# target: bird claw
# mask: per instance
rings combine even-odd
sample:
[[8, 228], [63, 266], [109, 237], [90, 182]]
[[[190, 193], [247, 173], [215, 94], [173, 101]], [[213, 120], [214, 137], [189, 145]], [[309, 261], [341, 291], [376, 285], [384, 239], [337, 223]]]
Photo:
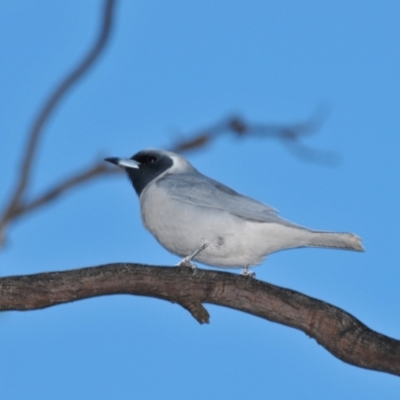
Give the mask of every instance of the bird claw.
[[197, 267], [198, 266], [190, 261], [192, 260], [188, 257], [184, 257], [180, 262], [175, 265], [178, 267], [187, 267], [192, 269], [196, 269]]
[[176, 263], [176, 267], [185, 268], [191, 268], [193, 272], [193, 275], [195, 275], [197, 271], [197, 265], [191, 262], [190, 258], [188, 257], [184, 257], [177, 265]]
[[248, 277], [254, 279], [256, 275], [255, 272], [249, 271], [249, 266], [245, 266], [241, 272], [240, 274], [243, 276]]

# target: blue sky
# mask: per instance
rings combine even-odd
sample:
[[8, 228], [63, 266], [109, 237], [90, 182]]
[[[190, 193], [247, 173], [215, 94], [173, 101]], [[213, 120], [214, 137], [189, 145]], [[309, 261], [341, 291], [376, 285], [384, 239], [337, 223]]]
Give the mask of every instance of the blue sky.
[[[235, 112], [254, 122], [290, 123], [304, 120], [321, 107], [329, 112], [318, 134], [304, 139], [307, 146], [337, 152], [341, 161], [331, 168], [298, 160], [279, 142], [250, 138], [243, 140], [223, 136], [205, 150], [187, 156], [200, 171], [246, 194], [277, 208], [285, 218], [315, 229], [355, 232], [362, 237], [367, 253], [312, 249], [292, 250], [271, 255], [256, 271], [256, 278], [315, 297], [347, 310], [374, 330], [400, 339], [400, 322], [398, 314], [400, 273], [399, 157], [400, 143], [400, 3], [396, 1], [301, 1], [124, 1], [118, 4], [114, 31], [108, 48], [89, 75], [67, 95], [45, 128], [29, 193], [33, 195], [103, 156], [130, 156], [142, 148], [168, 146], [178, 137], [209, 125]], [[11, 399], [125, 399], [243, 399], [286, 398], [329, 399], [398, 399], [400, 395], [399, 378], [346, 365], [301, 332], [225, 308], [207, 305], [212, 323], [202, 327], [181, 307], [153, 299], [125, 296], [98, 298], [31, 312], [10, 312], [1, 314], [0, 384], [4, 398]], [[125, 261], [173, 266], [179, 259], [162, 248], [141, 225], [137, 197], [123, 176], [99, 179], [12, 225], [0, 256], [1, 276], [69, 269]], [[3, 205], [14, 184], [26, 133], [41, 104], [57, 82], [77, 63], [96, 36], [101, 8], [100, 1], [24, 2], [5, 0], [0, 3], [0, 35], [2, 54], [0, 81], [0, 129], [2, 133], [0, 186]]]

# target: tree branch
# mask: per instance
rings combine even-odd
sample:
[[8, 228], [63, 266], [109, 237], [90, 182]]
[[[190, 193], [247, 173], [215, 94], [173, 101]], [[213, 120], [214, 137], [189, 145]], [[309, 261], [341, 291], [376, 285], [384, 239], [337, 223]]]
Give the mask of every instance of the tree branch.
[[33, 275], [0, 278], [0, 310], [33, 310], [97, 296], [115, 294], [128, 294], [153, 297], [177, 303], [189, 311], [199, 323], [209, 323], [209, 315], [202, 304], [207, 303], [219, 305], [238, 310], [301, 330], [314, 339], [334, 355], [345, 362], [364, 368], [386, 372], [400, 376], [400, 341], [388, 337], [373, 331], [346, 312], [329, 304], [294, 291], [239, 275], [223, 272], [199, 269], [194, 276], [191, 269], [180, 267], [156, 267], [133, 264], [111, 264], [102, 266], [59, 272], [44, 273]]
[[12, 211], [9, 215], [9, 219], [16, 219], [43, 206], [48, 204], [67, 192], [97, 177], [107, 175], [114, 175], [121, 172], [120, 171], [109, 167], [103, 161], [96, 162], [93, 166], [83, 170], [79, 173], [75, 174], [41, 194], [32, 200], [25, 203], [20, 203], [18, 207], [14, 207]]
[[110, 35], [111, 31], [116, 0], [105, 0], [101, 25], [98, 36], [94, 44], [79, 63], [61, 82], [50, 96], [37, 116], [28, 135], [26, 146], [21, 158], [21, 168], [19, 178], [12, 194], [3, 214], [0, 219], [0, 246], [4, 238], [4, 230], [18, 209], [22, 207], [23, 198], [28, 186], [37, 149], [45, 124], [60, 101], [65, 95], [91, 67], [98, 58], [104, 49]]
[[239, 138], [250, 137], [258, 137], [264, 139], [274, 139], [279, 141], [286, 145], [289, 150], [297, 157], [305, 161], [328, 165], [334, 165], [338, 160], [338, 155], [333, 152], [313, 149], [301, 142], [301, 138], [316, 133], [320, 127], [324, 116], [320, 111], [306, 120], [301, 122], [290, 124], [275, 124], [267, 123], [259, 124], [248, 122], [242, 117], [238, 116], [233, 116], [225, 118], [209, 127], [182, 138], [169, 148], [172, 151], [182, 153], [202, 148], [209, 144], [219, 136], [228, 133], [232, 134]]
[[50, 96], [39, 113], [32, 127], [27, 144], [26, 151], [22, 158], [21, 178], [17, 187], [16, 193], [16, 197], [20, 196], [25, 189], [29, 179], [32, 165], [37, 148], [39, 139], [45, 124], [56, 107], [67, 91], [71, 89], [78, 81], [90, 68], [98, 58], [107, 43], [111, 30], [115, 0], [105, 0], [102, 21], [98, 36], [93, 46], [79, 63], [61, 82]]

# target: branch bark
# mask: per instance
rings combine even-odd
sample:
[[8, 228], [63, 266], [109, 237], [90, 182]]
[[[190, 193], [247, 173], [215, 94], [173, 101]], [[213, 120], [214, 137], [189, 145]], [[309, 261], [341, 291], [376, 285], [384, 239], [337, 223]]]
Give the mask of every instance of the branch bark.
[[238, 310], [301, 330], [314, 339], [339, 359], [359, 367], [400, 375], [400, 341], [388, 337], [373, 331], [348, 313], [332, 305], [291, 290], [282, 288], [260, 281], [239, 275], [223, 272], [198, 269], [195, 276], [190, 268], [174, 267], [158, 267], [133, 264], [115, 264], [58, 272], [43, 273], [32, 275], [0, 278], [0, 311], [13, 310], [23, 311], [37, 309], [97, 296], [115, 294], [128, 294], [153, 297], [177, 303], [189, 311], [199, 323], [209, 323], [209, 314], [203, 306], [204, 303], [216, 304]]

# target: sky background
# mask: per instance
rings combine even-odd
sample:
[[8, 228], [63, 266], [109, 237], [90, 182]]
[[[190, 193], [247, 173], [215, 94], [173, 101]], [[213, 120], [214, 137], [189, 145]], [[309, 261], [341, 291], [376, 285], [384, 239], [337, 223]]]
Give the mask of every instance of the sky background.
[[[399, 177], [400, 157], [400, 1], [209, 1], [120, 1], [117, 5], [115, 27], [108, 47], [95, 67], [64, 99], [45, 128], [29, 192], [32, 196], [104, 156], [129, 156], [146, 147], [170, 146], [175, 140], [237, 112], [251, 122], [285, 124], [304, 121], [322, 107], [327, 115], [317, 134], [303, 139], [308, 146], [337, 153], [339, 162], [330, 167], [297, 159], [281, 142], [253, 138], [239, 140], [226, 134], [204, 150], [186, 155], [200, 171], [278, 209], [283, 217], [315, 229], [355, 232], [363, 238], [366, 253], [301, 248], [272, 255], [255, 270], [258, 279], [304, 293], [344, 309], [378, 332], [400, 339], [400, 250]], [[222, 307], [207, 305], [212, 323], [201, 326], [180, 306], [153, 299], [120, 295], [86, 300], [38, 311], [1, 313], [0, 318], [0, 386], [3, 399], [212, 399], [303, 399], [399, 399], [400, 378], [344, 364], [300, 331]], [[137, 196], [123, 175], [96, 180], [9, 227], [6, 246], [0, 253], [1, 276], [70, 269], [122, 261], [174, 266], [180, 259], [164, 250], [141, 225]], [[5, 203], [16, 178], [26, 134], [40, 106], [57, 83], [77, 63], [96, 37], [102, 6], [102, 1], [23, 1], [3, 0], [0, 4], [0, 118], [2, 171], [0, 175], [1, 205]]]

